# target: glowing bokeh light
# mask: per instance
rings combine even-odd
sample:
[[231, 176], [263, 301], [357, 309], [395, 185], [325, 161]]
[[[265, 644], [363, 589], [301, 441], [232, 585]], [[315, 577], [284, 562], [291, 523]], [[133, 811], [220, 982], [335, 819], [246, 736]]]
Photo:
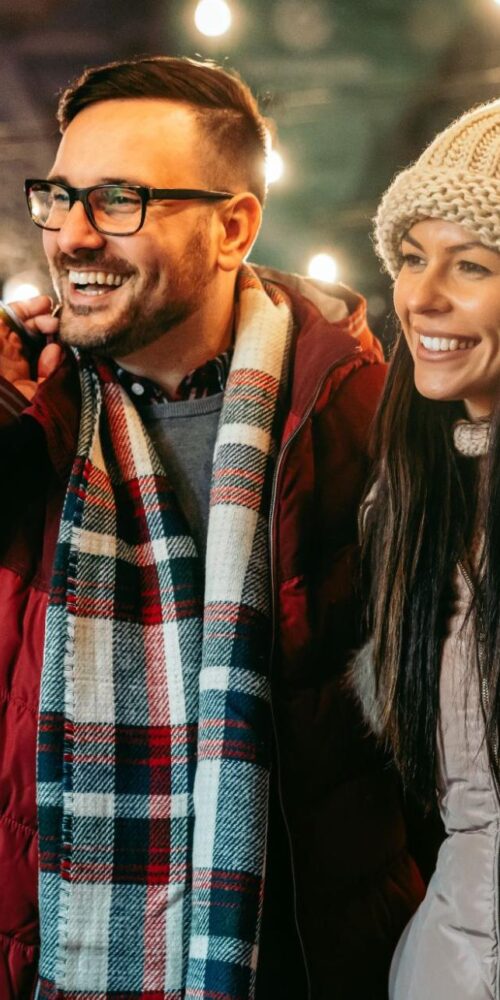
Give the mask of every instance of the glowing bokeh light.
[[308, 272], [309, 276], [317, 280], [335, 284], [338, 278], [338, 264], [334, 257], [328, 253], [318, 253], [311, 258], [308, 265]]
[[6, 281], [4, 286], [3, 297], [5, 302], [24, 301], [41, 294], [40, 289], [30, 282], [19, 282], [14, 278]]
[[284, 171], [284, 163], [282, 155], [276, 150], [271, 149], [267, 155], [266, 164], [266, 180], [269, 185], [278, 181], [282, 178]]
[[229, 7], [225, 0], [200, 0], [196, 8], [194, 18], [197, 29], [204, 35], [210, 37], [216, 37], [225, 34], [228, 30], [232, 22], [231, 12]]

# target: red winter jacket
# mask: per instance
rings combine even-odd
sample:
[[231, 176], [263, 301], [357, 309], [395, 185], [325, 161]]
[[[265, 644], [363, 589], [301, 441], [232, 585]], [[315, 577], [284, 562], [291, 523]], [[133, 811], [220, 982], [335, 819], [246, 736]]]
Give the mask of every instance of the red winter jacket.
[[[276, 746], [269, 840], [269, 855], [257, 997], [262, 1000], [384, 1000], [390, 955], [403, 926], [422, 897], [423, 885], [407, 853], [398, 792], [392, 773], [367, 737], [341, 679], [350, 652], [358, 643], [360, 612], [354, 593], [357, 506], [366, 480], [368, 431], [385, 374], [379, 347], [366, 326], [364, 304], [346, 289], [335, 289], [336, 298], [289, 277], [272, 274], [290, 293], [297, 327], [288, 414], [276, 470], [270, 525], [271, 571], [274, 601], [274, 643], [271, 661]], [[79, 416], [79, 385], [75, 365], [69, 356], [29, 403], [14, 389], [0, 379], [0, 439], [6, 476], [0, 502], [0, 607], [3, 618], [0, 636], [0, 1000], [31, 1000], [35, 990], [38, 952], [35, 768], [36, 730], [46, 605], [61, 506], [76, 444]], [[339, 309], [339, 297], [346, 302], [350, 315], [334, 323], [326, 317]]]

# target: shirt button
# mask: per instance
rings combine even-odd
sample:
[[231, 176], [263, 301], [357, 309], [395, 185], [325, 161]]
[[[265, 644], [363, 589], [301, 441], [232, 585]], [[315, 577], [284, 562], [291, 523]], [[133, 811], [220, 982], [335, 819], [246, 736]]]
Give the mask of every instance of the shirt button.
[[131, 386], [131, 390], [134, 394], [138, 396], [142, 396], [143, 395], [145, 390], [143, 385], [137, 382], [133, 382]]

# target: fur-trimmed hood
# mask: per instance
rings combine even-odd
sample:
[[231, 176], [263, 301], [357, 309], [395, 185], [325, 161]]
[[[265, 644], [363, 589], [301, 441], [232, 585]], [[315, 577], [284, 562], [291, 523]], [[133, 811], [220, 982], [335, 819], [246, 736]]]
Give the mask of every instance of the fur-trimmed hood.
[[350, 688], [353, 692], [361, 708], [365, 721], [375, 735], [380, 736], [382, 732], [381, 713], [381, 707], [377, 698], [375, 672], [373, 660], [373, 640], [370, 639], [356, 654], [349, 667], [347, 675], [347, 680]]

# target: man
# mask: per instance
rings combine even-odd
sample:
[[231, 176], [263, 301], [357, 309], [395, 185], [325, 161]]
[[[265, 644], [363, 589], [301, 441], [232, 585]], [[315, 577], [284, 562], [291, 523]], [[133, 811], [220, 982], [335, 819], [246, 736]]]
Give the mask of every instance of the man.
[[[391, 896], [392, 881], [407, 870], [395, 792], [343, 691], [342, 674], [360, 622], [352, 586], [357, 506], [365, 480], [367, 432], [384, 375], [379, 348], [366, 326], [362, 301], [346, 289], [320, 290], [307, 282], [244, 265], [258, 231], [264, 198], [265, 124], [246, 85], [216, 67], [181, 59], [146, 58], [86, 71], [60, 102], [61, 143], [48, 179], [26, 181], [28, 207], [42, 237], [61, 311], [55, 319], [47, 296], [13, 306], [30, 330], [53, 339], [39, 354], [37, 381], [31, 379], [25, 345], [1, 326], [2, 444], [9, 485], [3, 492], [2, 594], [7, 615], [2, 637], [2, 715], [0, 983], [1, 1000], [65, 1000], [218, 998], [226, 1000], [384, 996], [389, 952], [420, 893], [409, 868], [404, 887]], [[36, 739], [39, 855], [36, 848], [35, 767]], [[374, 784], [385, 787], [386, 811], [378, 816], [380, 799]]]

